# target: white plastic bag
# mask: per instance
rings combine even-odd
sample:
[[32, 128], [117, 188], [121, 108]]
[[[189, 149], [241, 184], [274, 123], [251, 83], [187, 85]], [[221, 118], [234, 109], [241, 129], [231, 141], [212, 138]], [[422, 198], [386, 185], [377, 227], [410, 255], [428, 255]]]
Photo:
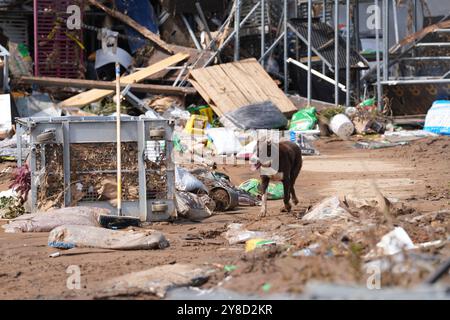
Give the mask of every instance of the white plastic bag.
[[446, 100], [439, 100], [434, 102], [432, 106], [427, 113], [426, 117], [425, 122], [424, 130], [438, 134], [445, 135], [450, 135], [450, 101]]
[[130, 230], [128, 231], [119, 231], [107, 229], [99, 227], [66, 225], [55, 228], [49, 233], [48, 244], [51, 247], [66, 249], [77, 247], [89, 247], [107, 249], [130, 250], [164, 249], [170, 245], [162, 233], [153, 230], [137, 231]]
[[185, 169], [180, 167], [176, 167], [175, 172], [175, 179], [176, 189], [180, 191], [193, 192], [199, 190], [203, 190], [207, 192], [209, 192], [208, 191], [205, 185], [199, 180]]
[[234, 133], [234, 131], [226, 128], [212, 128], [205, 130], [207, 134], [213, 142], [216, 150], [216, 155], [232, 155], [237, 154], [241, 150], [242, 146], [237, 138]]

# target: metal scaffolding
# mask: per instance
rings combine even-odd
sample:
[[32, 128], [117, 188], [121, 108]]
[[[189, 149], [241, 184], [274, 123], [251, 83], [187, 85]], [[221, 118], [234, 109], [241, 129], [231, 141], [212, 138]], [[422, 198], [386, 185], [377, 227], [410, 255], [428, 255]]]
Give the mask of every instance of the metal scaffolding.
[[[368, 83], [373, 85], [373, 94], [376, 98], [380, 112], [383, 108], [383, 84], [392, 83], [401, 83], [402, 79], [396, 79], [390, 76], [390, 68], [395, 61], [389, 61], [389, 43], [390, 25], [389, 17], [393, 18], [394, 26], [395, 43], [400, 43], [399, 34], [397, 2], [388, 0], [283, 0], [280, 5], [281, 11], [278, 33], [271, 44], [268, 40], [267, 33], [270, 28], [266, 23], [266, 18], [271, 12], [271, 0], [235, 0], [231, 18], [234, 18], [234, 29], [204, 66], [209, 65], [234, 38], [234, 61], [240, 60], [241, 40], [241, 30], [252, 16], [260, 14], [260, 40], [261, 54], [258, 61], [264, 66], [267, 58], [278, 45], [282, 52], [284, 89], [287, 94], [290, 87], [289, 70], [289, 63], [305, 70], [305, 65], [298, 61], [298, 50], [294, 56], [289, 55], [289, 46], [293, 37], [305, 44], [307, 51], [307, 101], [310, 106], [312, 99], [312, 75], [334, 84], [335, 106], [340, 104], [340, 91], [345, 92], [345, 106], [350, 106], [361, 98], [359, 94], [360, 81], [367, 81], [367, 74], [376, 74], [376, 80]], [[360, 20], [360, 14], [359, 10], [362, 3], [370, 4], [375, 6], [375, 14], [373, 34], [375, 35], [376, 65], [362, 78], [358, 72], [351, 73], [353, 67], [351, 59], [352, 51], [360, 52], [360, 36], [359, 32]], [[334, 28], [334, 39], [328, 45], [334, 45], [334, 64], [330, 63], [312, 43], [311, 30], [314, 18], [321, 18], [322, 22], [327, 23]], [[307, 21], [307, 36], [301, 34], [293, 24], [291, 18], [299, 18], [299, 5], [304, 5], [303, 17]], [[343, 6], [345, 10], [345, 37], [341, 38], [339, 27], [339, 17]], [[414, 31], [417, 31], [417, 2], [413, 0], [413, 11]], [[321, 72], [313, 68], [313, 53], [322, 63]], [[320, 16], [313, 17], [313, 5], [323, 5]], [[339, 49], [345, 40], [345, 59], [340, 62]], [[245, 15], [241, 9], [244, 4], [254, 7]], [[340, 70], [345, 69], [345, 85], [340, 83]], [[325, 75], [328, 71], [334, 73], [334, 80]], [[212, 40], [207, 50], [211, 49], [213, 42]], [[296, 10], [290, 10], [293, 4]], [[392, 3], [392, 11], [388, 10]], [[415, 59], [405, 57], [399, 56], [405, 59]], [[438, 46], [432, 43], [427, 45]]]

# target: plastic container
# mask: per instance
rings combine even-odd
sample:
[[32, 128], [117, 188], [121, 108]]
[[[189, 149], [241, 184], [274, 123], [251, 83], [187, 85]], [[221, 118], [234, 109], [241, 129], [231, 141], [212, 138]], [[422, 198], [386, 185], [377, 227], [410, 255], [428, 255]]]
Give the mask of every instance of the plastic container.
[[342, 114], [338, 114], [331, 119], [330, 124], [330, 128], [334, 134], [335, 133], [338, 136], [343, 139], [346, 139], [350, 137], [353, 133], [355, 129], [354, 125], [351, 121], [346, 115]]

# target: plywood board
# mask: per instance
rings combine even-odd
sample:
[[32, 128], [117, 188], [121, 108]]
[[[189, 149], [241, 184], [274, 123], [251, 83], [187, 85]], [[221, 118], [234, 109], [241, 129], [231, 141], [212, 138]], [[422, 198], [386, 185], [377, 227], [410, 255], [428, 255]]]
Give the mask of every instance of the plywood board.
[[258, 62], [256, 59], [248, 59], [242, 61], [217, 65], [205, 68], [192, 70], [190, 74], [191, 78], [191, 83], [205, 100], [207, 102], [214, 105], [214, 111], [220, 116], [239, 108], [248, 105], [268, 101], [272, 101], [283, 113], [288, 114], [295, 112], [297, 109], [291, 101], [277, 85]]
[[[188, 58], [189, 54], [179, 53], [175, 55], [163, 60], [156, 63], [150, 66], [127, 76], [121, 78], [121, 83], [128, 84], [134, 83], [142, 81], [156, 73], [159, 72]], [[86, 105], [97, 101], [109, 95], [114, 94], [115, 90], [97, 89], [92, 89], [79, 94], [66, 100], [62, 101], [59, 105], [61, 108], [72, 107], [82, 107]]]

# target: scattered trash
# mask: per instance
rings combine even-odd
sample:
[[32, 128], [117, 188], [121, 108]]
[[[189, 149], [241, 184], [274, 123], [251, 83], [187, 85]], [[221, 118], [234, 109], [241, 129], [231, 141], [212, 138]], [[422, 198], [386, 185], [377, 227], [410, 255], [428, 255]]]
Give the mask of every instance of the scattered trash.
[[330, 124], [330, 128], [332, 131], [334, 133], [342, 139], [348, 139], [353, 133], [355, 129], [354, 125], [351, 121], [346, 115], [342, 114], [338, 114], [331, 119]]
[[176, 197], [176, 208], [179, 215], [195, 221], [203, 220], [211, 216], [213, 211], [215, 210], [215, 204], [213, 200], [207, 195], [199, 196], [193, 193], [178, 191], [180, 192], [176, 192], [175, 199]]
[[106, 282], [103, 286], [99, 294], [109, 296], [128, 294], [131, 292], [140, 292], [154, 294], [161, 298], [165, 297], [168, 290], [181, 287], [192, 286], [199, 286], [207, 282], [210, 276], [215, 270], [210, 267], [206, 266], [191, 264], [180, 264], [176, 264], [159, 266], [143, 271], [131, 273], [115, 278]]
[[354, 144], [354, 147], [358, 149], [379, 149], [392, 147], [408, 145], [410, 143], [406, 141], [395, 142], [383, 141], [358, 141], [358, 142]]
[[68, 225], [74, 225], [98, 227], [99, 226], [98, 219], [101, 214], [109, 214], [110, 210], [102, 208], [88, 207], [68, 207], [66, 208], [56, 209], [45, 212], [41, 212], [33, 214], [25, 214], [11, 221], [7, 224], [2, 226], [7, 233], [24, 232], [48, 232], [59, 226]]
[[247, 241], [251, 239], [258, 239], [266, 237], [264, 232], [255, 231], [251, 231], [243, 229], [243, 224], [233, 223], [229, 225], [228, 226], [228, 230], [224, 233], [224, 237], [228, 240], [229, 244], [232, 245], [241, 243], [245, 243]]
[[338, 196], [333, 196], [327, 198], [323, 200], [318, 204], [314, 206], [311, 210], [302, 217], [303, 220], [321, 220], [342, 219], [347, 219], [352, 217], [348, 211], [341, 206], [341, 203]]
[[197, 193], [200, 191], [209, 192], [204, 184], [185, 169], [177, 166], [175, 169], [175, 181], [176, 189], [180, 191], [190, 192]]
[[269, 240], [257, 238], [255, 239], [251, 239], [246, 241], [245, 250], [246, 252], [250, 252], [256, 249], [256, 248], [260, 248], [272, 246], [276, 245], [276, 242], [272, 240]]
[[422, 139], [428, 137], [432, 137], [439, 136], [436, 134], [428, 131], [422, 130], [411, 130], [407, 131], [401, 131], [385, 132], [383, 136], [388, 141], [392, 143], [403, 142], [407, 142], [415, 140]]
[[56, 252], [51, 254], [50, 253], [49, 257], [54, 258], [61, 256], [61, 253], [60, 252]]
[[315, 243], [313, 244], [312, 244], [306, 248], [300, 250], [293, 253], [292, 256], [296, 257], [303, 256], [305, 257], [312, 256], [316, 255], [316, 250], [320, 248], [320, 244], [316, 243]]
[[450, 135], [450, 100], [439, 100], [434, 102], [432, 106], [428, 111], [426, 116], [424, 130], [434, 133], [444, 135]]
[[372, 252], [368, 254], [367, 258], [372, 256], [389, 255], [394, 255], [405, 250], [415, 249], [417, 247], [413, 243], [409, 236], [403, 228], [399, 227], [395, 227], [392, 231], [382, 237], [379, 243], [377, 243], [377, 247], [376, 252]]
[[267, 102], [253, 104], [241, 107], [224, 115], [236, 128], [244, 130], [255, 129], [278, 129], [286, 127], [288, 123], [288, 121], [281, 111], [270, 101], [265, 101]]
[[300, 131], [311, 130], [315, 126], [316, 122], [317, 124], [316, 109], [313, 107], [309, 108], [306, 108], [301, 110], [297, 112], [293, 115], [290, 123], [289, 130], [294, 131]]
[[[254, 196], [262, 196], [260, 189], [261, 181], [258, 179], [250, 179], [240, 184], [238, 188]], [[267, 188], [268, 200], [278, 200], [283, 198], [284, 194], [284, 188], [282, 182], [271, 182]]]
[[212, 128], [206, 130], [207, 136], [212, 140], [217, 155], [234, 155], [241, 151], [242, 146], [236, 136], [233, 130], [225, 128]]
[[112, 230], [98, 227], [77, 225], [65, 225], [54, 228], [50, 233], [48, 239], [48, 245], [53, 248], [68, 249], [77, 247], [80, 248], [84, 247], [119, 250], [138, 250], [163, 249], [168, 247], [169, 243], [161, 232], [151, 230], [135, 231], [131, 230], [123, 231]]
[[265, 283], [264, 285], [263, 283], [262, 290], [265, 292], [269, 292], [272, 287], [273, 286], [269, 283]]
[[227, 272], [231, 272], [236, 270], [237, 268], [237, 266], [235, 265], [225, 265], [224, 267], [224, 271]]
[[225, 211], [232, 210], [238, 206], [240, 197], [238, 193], [233, 189], [229, 187], [225, 186], [217, 186], [212, 188], [211, 188], [209, 192], [209, 196], [213, 199], [216, 205], [215, 211]]

